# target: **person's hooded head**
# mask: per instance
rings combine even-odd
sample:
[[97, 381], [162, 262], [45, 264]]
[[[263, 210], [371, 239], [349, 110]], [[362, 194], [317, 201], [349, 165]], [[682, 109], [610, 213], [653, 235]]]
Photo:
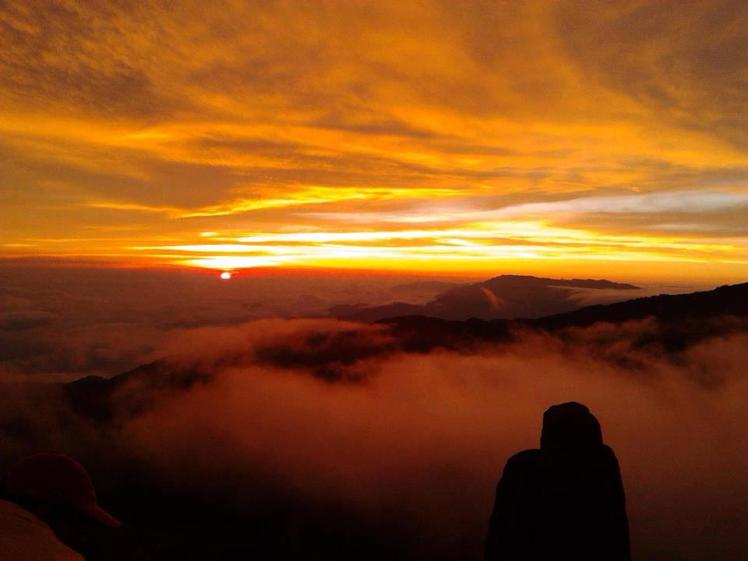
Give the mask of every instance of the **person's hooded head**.
[[599, 423], [586, 406], [576, 402], [570, 402], [552, 406], [544, 413], [541, 437], [541, 450], [550, 451], [574, 451], [601, 447], [603, 443], [601, 428]]

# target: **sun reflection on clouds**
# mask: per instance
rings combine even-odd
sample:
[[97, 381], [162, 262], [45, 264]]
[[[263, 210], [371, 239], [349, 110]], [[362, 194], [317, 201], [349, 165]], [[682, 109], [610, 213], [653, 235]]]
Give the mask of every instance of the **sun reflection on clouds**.
[[176, 260], [175, 263], [216, 270], [232, 270], [248, 268], [265, 267], [271, 267], [279, 265], [283, 263], [282, 259], [276, 257], [258, 256], [207, 256], [181, 260]]
[[426, 269], [448, 269], [457, 262], [489, 267], [493, 264], [521, 260], [550, 261], [566, 260], [695, 263], [720, 262], [746, 264], [748, 259], [736, 260], [735, 256], [742, 246], [731, 242], [716, 243], [676, 237], [649, 237], [608, 234], [552, 226], [539, 221], [503, 221], [472, 224], [468, 227], [398, 230], [287, 232], [243, 234], [230, 239], [224, 236], [216, 243], [141, 246], [132, 248], [144, 252], [165, 252], [187, 255], [173, 258], [175, 263], [215, 269], [288, 265], [297, 266], [346, 266], [365, 263], [374, 268], [383, 263], [405, 268], [414, 262]]

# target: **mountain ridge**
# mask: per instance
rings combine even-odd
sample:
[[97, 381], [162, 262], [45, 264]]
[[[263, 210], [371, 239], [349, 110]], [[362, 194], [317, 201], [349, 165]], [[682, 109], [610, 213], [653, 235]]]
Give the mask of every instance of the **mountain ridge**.
[[[575, 311], [535, 319], [513, 320], [483, 320], [475, 318], [459, 321], [413, 315], [390, 318], [374, 322], [387, 328], [390, 339], [366, 343], [355, 329], [337, 333], [312, 335], [301, 351], [287, 342], [258, 349], [252, 356], [234, 355], [219, 358], [222, 366], [237, 366], [252, 361], [284, 368], [311, 368], [315, 376], [330, 381], [357, 381], [346, 377], [345, 368], [361, 359], [397, 352], [425, 353], [437, 348], [468, 352], [478, 345], [512, 342], [520, 331], [527, 330], [557, 335], [570, 328], [584, 328], [599, 323], [619, 324], [651, 318], [659, 325], [655, 336], [665, 349], [679, 349], [705, 338], [726, 333], [736, 329], [734, 322], [727, 321], [728, 316], [748, 321], [748, 282], [736, 285], [724, 285], [713, 290], [676, 295], [665, 294], [640, 298], [613, 304], [588, 306]], [[75, 408], [85, 416], [101, 420], [111, 419], [116, 412], [111, 410], [114, 394], [125, 388], [131, 397], [130, 401], [117, 401], [126, 414], [132, 414], [148, 408], [148, 396], [174, 389], [186, 389], [194, 385], [211, 382], [210, 365], [173, 365], [164, 360], [158, 360], [109, 378], [91, 376], [63, 384], [63, 390]], [[737, 326], [748, 331], [748, 323]]]
[[525, 329], [547, 332], [553, 334], [568, 328], [583, 328], [599, 323], [621, 323], [652, 318], [659, 324], [662, 338], [675, 348], [719, 333], [731, 326], [709, 325], [709, 320], [728, 317], [748, 318], [748, 282], [734, 285], [723, 285], [712, 290], [674, 295], [664, 294], [639, 298], [616, 303], [587, 306], [573, 311], [539, 318], [510, 320], [501, 319], [485, 321], [475, 317], [465, 321], [454, 321], [415, 315], [382, 319], [376, 323], [392, 326], [407, 339], [406, 347], [416, 350], [424, 350], [440, 346], [456, 349], [480, 342], [510, 341], [514, 330]]
[[617, 291], [640, 290], [638, 286], [601, 279], [557, 279], [524, 275], [501, 275], [476, 283], [462, 284], [448, 288], [423, 305], [404, 302], [395, 302], [380, 306], [337, 306], [330, 309], [330, 315], [338, 319], [368, 322], [372, 322], [394, 316], [419, 315], [452, 320], [464, 320], [473, 317], [486, 320], [541, 317], [552, 314], [570, 311], [580, 307], [578, 296], [584, 290], [612, 290]]

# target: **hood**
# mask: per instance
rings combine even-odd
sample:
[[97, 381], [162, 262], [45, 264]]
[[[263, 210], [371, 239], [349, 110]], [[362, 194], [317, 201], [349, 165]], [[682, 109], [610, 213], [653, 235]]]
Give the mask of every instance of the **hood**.
[[541, 450], [580, 449], [601, 446], [603, 443], [600, 425], [596, 418], [592, 415], [587, 407], [579, 403], [570, 402], [552, 406], [544, 413], [541, 440]]

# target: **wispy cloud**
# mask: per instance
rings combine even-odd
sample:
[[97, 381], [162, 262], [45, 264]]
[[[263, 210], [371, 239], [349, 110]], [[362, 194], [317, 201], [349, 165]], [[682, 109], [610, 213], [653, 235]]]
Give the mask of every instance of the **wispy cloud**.
[[[4, 109], [0, 127], [0, 189], [6, 250], [15, 255], [35, 252], [140, 259], [144, 252], [129, 247], [199, 244], [201, 231], [215, 231], [233, 240], [242, 234], [332, 232], [458, 228], [467, 232], [478, 222], [535, 221], [568, 233], [584, 231], [592, 249], [595, 236], [638, 236], [648, 255], [663, 254], [662, 235], [687, 243], [734, 245], [731, 261], [742, 263], [745, 238], [735, 214], [744, 212], [748, 186], [745, 56], [748, 7], [738, 1], [658, 3], [624, 2], [603, 6], [575, 1], [460, 6], [442, 2], [314, 5], [252, 2], [216, 9], [186, 1], [173, 10], [151, 1], [109, 6], [75, 1], [32, 0], [0, 7], [0, 101]], [[513, 267], [497, 245], [494, 261], [479, 259], [475, 267]], [[61, 231], [80, 241], [69, 247], [28, 241], [58, 238]], [[107, 243], [86, 241], [97, 228], [120, 233]], [[403, 270], [422, 263], [404, 252], [395, 258]], [[454, 260], [442, 251], [442, 267], [455, 268]], [[748, 273], [741, 265], [732, 269], [736, 278]], [[171, 257], [153, 253], [147, 257], [158, 262]], [[550, 243], [541, 236], [532, 245]]]

